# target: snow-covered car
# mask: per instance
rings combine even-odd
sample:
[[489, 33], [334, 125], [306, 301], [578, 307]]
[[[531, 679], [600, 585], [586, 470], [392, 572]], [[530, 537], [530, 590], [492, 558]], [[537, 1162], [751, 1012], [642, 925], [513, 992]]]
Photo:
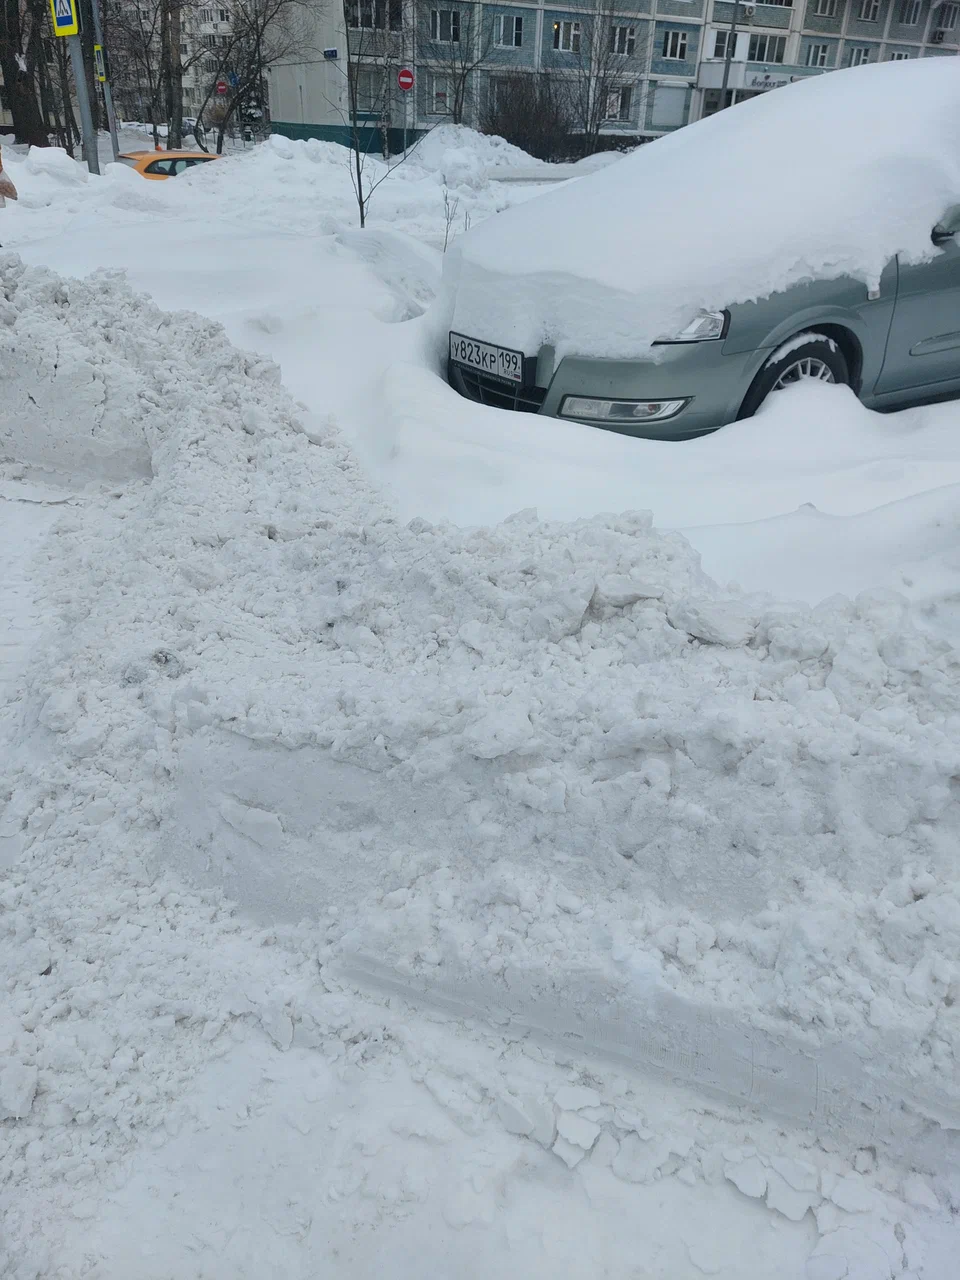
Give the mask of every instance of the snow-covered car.
[[488, 220], [457, 243], [446, 272], [449, 313], [448, 377], [459, 393], [487, 404], [565, 418], [647, 438], [676, 439], [698, 435], [754, 413], [771, 392], [805, 378], [850, 385], [868, 407], [892, 407], [960, 390], [960, 67], [952, 59], [927, 59], [842, 70], [776, 90], [655, 142], [609, 168]]
[[218, 156], [200, 152], [186, 151], [174, 151], [158, 152], [154, 150], [121, 154], [117, 160], [131, 168], [148, 180], [165, 180], [185, 172], [191, 168], [217, 160]]

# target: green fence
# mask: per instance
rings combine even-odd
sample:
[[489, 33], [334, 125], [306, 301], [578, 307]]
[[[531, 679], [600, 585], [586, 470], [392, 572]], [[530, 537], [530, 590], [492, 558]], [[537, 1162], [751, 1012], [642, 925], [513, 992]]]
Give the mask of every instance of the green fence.
[[[271, 124], [271, 132], [296, 140], [316, 139], [335, 143], [347, 147], [352, 146], [352, 131], [348, 125], [320, 125], [295, 123], [273, 120]], [[358, 130], [361, 148], [367, 153], [382, 154], [383, 146], [383, 134], [378, 127], [361, 124]], [[387, 141], [390, 154], [401, 154], [404, 146], [404, 130], [390, 127], [387, 131]], [[407, 145], [411, 145], [423, 135], [423, 131], [410, 129], [407, 134]]]

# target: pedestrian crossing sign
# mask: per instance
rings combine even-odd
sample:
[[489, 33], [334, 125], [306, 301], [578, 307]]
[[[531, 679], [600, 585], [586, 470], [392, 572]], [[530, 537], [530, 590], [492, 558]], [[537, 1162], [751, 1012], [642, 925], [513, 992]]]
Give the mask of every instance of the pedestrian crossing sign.
[[77, 0], [50, 0], [53, 23], [53, 29], [56, 36], [72, 36], [79, 34], [79, 23], [77, 5]]

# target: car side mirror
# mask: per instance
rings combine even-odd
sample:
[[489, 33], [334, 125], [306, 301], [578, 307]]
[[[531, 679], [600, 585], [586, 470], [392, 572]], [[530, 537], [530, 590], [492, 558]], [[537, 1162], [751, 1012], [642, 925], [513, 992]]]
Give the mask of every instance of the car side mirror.
[[960, 232], [960, 205], [949, 208], [941, 220], [936, 224], [931, 233], [932, 242], [938, 246], [946, 244]]

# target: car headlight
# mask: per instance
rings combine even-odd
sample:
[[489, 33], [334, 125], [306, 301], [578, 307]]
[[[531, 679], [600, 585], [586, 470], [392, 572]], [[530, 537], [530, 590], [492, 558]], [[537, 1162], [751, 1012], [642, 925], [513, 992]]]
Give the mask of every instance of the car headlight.
[[655, 344], [677, 344], [716, 340], [725, 338], [729, 323], [729, 312], [725, 310], [715, 312], [702, 310], [686, 325], [676, 333], [663, 335], [657, 339]]
[[615, 400], [576, 396], [565, 396], [559, 411], [559, 417], [606, 422], [629, 423], [661, 420], [673, 417], [689, 402], [685, 399], [656, 401]]

